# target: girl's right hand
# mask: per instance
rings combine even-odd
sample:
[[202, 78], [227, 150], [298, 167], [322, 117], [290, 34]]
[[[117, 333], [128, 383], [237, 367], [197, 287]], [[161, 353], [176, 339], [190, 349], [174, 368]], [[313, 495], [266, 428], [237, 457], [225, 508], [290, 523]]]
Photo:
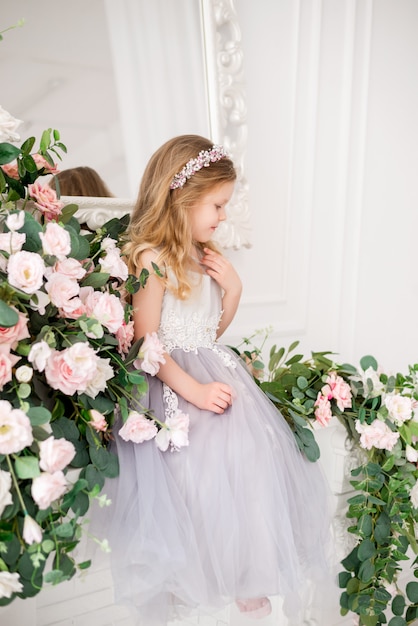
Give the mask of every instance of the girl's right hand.
[[204, 410], [208, 410], [218, 414], [223, 414], [226, 409], [232, 404], [233, 394], [232, 388], [227, 384], [219, 382], [211, 382], [213, 383], [202, 384], [198, 383], [193, 395], [189, 400], [191, 402], [200, 409]]

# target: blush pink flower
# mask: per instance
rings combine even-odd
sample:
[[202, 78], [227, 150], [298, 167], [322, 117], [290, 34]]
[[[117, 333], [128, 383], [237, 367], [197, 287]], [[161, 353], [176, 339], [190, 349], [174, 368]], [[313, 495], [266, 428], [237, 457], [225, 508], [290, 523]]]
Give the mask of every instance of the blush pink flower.
[[80, 290], [80, 297], [86, 308], [87, 315], [97, 320], [101, 325], [106, 327], [112, 333], [116, 333], [122, 325], [124, 321], [124, 309], [118, 297], [107, 292], [96, 291], [92, 288], [86, 287]]
[[7, 268], [9, 282], [13, 286], [28, 294], [32, 294], [41, 288], [43, 281], [43, 277], [45, 270], [45, 265], [43, 259], [39, 254], [23, 250], [10, 256]]
[[103, 432], [107, 430], [108, 425], [105, 417], [102, 413], [92, 408], [89, 412], [90, 418], [91, 418], [89, 423], [95, 430], [99, 432]]
[[13, 161], [7, 164], [2, 165], [1, 168], [6, 176], [7, 176], [15, 180], [19, 180], [20, 179], [17, 162], [16, 160]]
[[33, 436], [31, 424], [27, 415], [21, 409], [14, 409], [8, 401], [4, 400], [0, 400], [0, 454], [11, 454], [19, 452], [26, 447], [31, 445], [33, 441]]
[[93, 373], [86, 386], [85, 393], [92, 398], [94, 398], [101, 392], [105, 391], [109, 379], [113, 378], [114, 372], [110, 364], [110, 359], [107, 359], [96, 356], [96, 368], [94, 373]]
[[63, 470], [73, 459], [76, 453], [74, 445], [69, 441], [63, 438], [56, 439], [52, 436], [39, 443], [40, 457], [39, 465], [41, 469], [49, 473], [53, 473], [59, 470]]
[[48, 384], [54, 389], [60, 390], [67, 395], [72, 395], [85, 392], [89, 384], [96, 374], [98, 357], [92, 347], [86, 342], [78, 342], [67, 348], [61, 351], [54, 350], [46, 362], [45, 373]]
[[29, 184], [28, 187], [29, 196], [34, 200], [36, 206], [47, 220], [51, 220], [59, 216], [64, 205], [62, 201], [58, 199], [55, 190], [54, 190], [47, 186], [42, 186], [37, 180], [33, 184]]
[[77, 281], [65, 275], [62, 275], [58, 273], [52, 273], [45, 285], [45, 289], [49, 296], [50, 300], [56, 307], [65, 309], [67, 307], [71, 308], [71, 299], [78, 295], [80, 290], [80, 287]]
[[16, 325], [11, 327], [6, 328], [0, 326], [0, 344], [8, 344], [13, 351], [18, 344], [18, 342], [22, 340], [30, 337], [28, 329], [28, 320], [27, 316], [22, 313], [18, 311], [13, 307], [12, 307], [18, 314], [18, 321]]
[[34, 160], [37, 167], [38, 171], [43, 168], [45, 171], [45, 173], [51, 174], [55, 174], [60, 172], [57, 168], [56, 164], [51, 165], [48, 162], [45, 158], [45, 157], [37, 153], [32, 155], [31, 155]]
[[328, 398], [328, 400], [335, 399], [338, 408], [342, 411], [346, 408], [350, 408], [352, 405], [352, 395], [350, 386], [346, 383], [342, 377], [333, 372], [328, 375], [325, 384], [322, 389], [322, 394]]
[[74, 280], [80, 280], [86, 275], [86, 271], [80, 263], [81, 262], [71, 257], [61, 260], [57, 261], [54, 267], [54, 272], [64, 275]]
[[141, 369], [145, 372], [153, 376], [157, 374], [160, 368], [160, 363], [165, 364], [164, 352], [164, 348], [156, 332], [147, 333], [141, 347], [138, 357], [134, 362], [134, 368]]
[[9, 350], [10, 346], [6, 344], [0, 344], [0, 391], [12, 378], [12, 369], [14, 366], [20, 359], [18, 356], [11, 354]]
[[360, 435], [360, 444], [364, 449], [371, 450], [372, 448], [383, 449], [391, 451], [398, 440], [400, 435], [399, 432], [394, 432], [388, 427], [386, 423], [376, 418], [370, 425], [366, 424], [361, 424], [358, 420], [355, 426], [357, 431]]
[[38, 233], [42, 243], [42, 248], [45, 255], [51, 255], [56, 257], [61, 260], [71, 253], [71, 240], [69, 232], [64, 228], [55, 222], [50, 222], [46, 225], [45, 232]]
[[128, 418], [123, 426], [119, 431], [119, 436], [126, 441], [131, 441], [134, 443], [141, 443], [153, 439], [157, 434], [158, 430], [154, 422], [143, 415], [133, 410], [129, 415]]
[[316, 408], [314, 413], [317, 421], [323, 426], [327, 426], [330, 421], [332, 417], [332, 413], [331, 406], [330, 402], [327, 397], [318, 392], [318, 395], [314, 405]]
[[134, 324], [132, 320], [130, 320], [127, 325], [124, 321], [116, 333], [116, 338], [118, 341], [118, 352], [122, 355], [128, 353], [133, 341], [134, 337]]
[[162, 451], [166, 451], [170, 445], [172, 450], [178, 450], [182, 447], [189, 445], [188, 435], [189, 427], [189, 416], [179, 411], [175, 415], [167, 418], [164, 424], [158, 432], [156, 439], [157, 447]]
[[52, 503], [63, 495], [67, 489], [67, 482], [63, 472], [60, 470], [51, 474], [47, 472], [43, 472], [38, 476], [34, 478], [32, 482], [31, 493], [34, 500], [41, 510], [47, 509]]

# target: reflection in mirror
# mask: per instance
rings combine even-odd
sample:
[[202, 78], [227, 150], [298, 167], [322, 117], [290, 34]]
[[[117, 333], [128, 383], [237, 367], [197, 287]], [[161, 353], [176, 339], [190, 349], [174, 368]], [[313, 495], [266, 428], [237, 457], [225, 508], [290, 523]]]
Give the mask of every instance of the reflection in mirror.
[[[246, 111], [243, 93], [242, 56], [238, 19], [232, 0], [177, 0], [173, 3], [162, 0], [121, 0], [117, 3], [98, 0], [74, 0], [70, 3], [61, 3], [51, 11], [49, 0], [17, 0], [2, 7], [2, 24], [9, 26], [24, 18], [25, 25], [8, 32], [0, 43], [2, 75], [17, 78], [4, 93], [1, 105], [24, 122], [21, 128], [22, 140], [31, 135], [39, 139], [44, 128], [57, 128], [69, 151], [59, 169], [88, 165], [97, 170], [115, 195], [122, 198], [135, 198], [143, 169], [151, 154], [169, 137], [184, 133], [203, 134], [226, 146], [237, 166], [239, 175], [235, 194], [230, 204], [228, 221], [219, 232], [218, 241], [224, 247], [238, 248], [249, 245], [250, 231], [243, 163], [246, 137]], [[95, 211], [89, 199], [80, 201], [80, 211]], [[98, 207], [103, 220], [105, 216], [102, 198]], [[121, 202], [121, 210], [125, 212], [129, 201]], [[112, 200], [109, 210], [112, 215], [115, 208]], [[86, 221], [97, 222], [99, 218], [94, 217]], [[47, 27], [48, 36], [42, 35]]]

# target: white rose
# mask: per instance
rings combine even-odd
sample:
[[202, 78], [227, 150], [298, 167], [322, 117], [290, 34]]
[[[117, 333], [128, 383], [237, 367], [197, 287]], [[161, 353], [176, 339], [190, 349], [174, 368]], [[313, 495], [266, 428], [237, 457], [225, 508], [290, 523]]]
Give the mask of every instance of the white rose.
[[33, 310], [38, 311], [41, 315], [45, 315], [46, 308], [50, 301], [49, 295], [42, 291], [36, 291], [31, 295], [33, 296], [30, 301], [30, 306]]
[[19, 573], [11, 573], [7, 571], [0, 571], [0, 598], [6, 597], [7, 598], [11, 598], [12, 594], [22, 591], [23, 587], [19, 580]]
[[95, 398], [99, 392], [104, 391], [106, 387], [107, 380], [111, 379], [114, 375], [113, 368], [109, 365], [110, 359], [105, 359], [98, 357], [96, 364], [96, 370], [94, 375], [89, 382], [85, 391], [86, 395]]
[[389, 418], [393, 421], [398, 425], [402, 424], [406, 421], [410, 420], [412, 416], [412, 409], [411, 398], [406, 396], [396, 394], [394, 395], [386, 396], [384, 402], [389, 414]]
[[29, 515], [25, 515], [23, 530], [23, 538], [25, 542], [29, 545], [33, 543], [41, 543], [43, 534], [42, 529], [38, 523]]
[[[365, 389], [365, 393], [368, 397], [372, 398], [381, 395], [384, 390], [384, 384], [380, 381], [378, 372], [371, 367], [370, 367], [362, 373], [361, 377], [363, 385]], [[370, 392], [367, 381], [370, 380], [372, 384], [372, 389]]]
[[23, 383], [28, 383], [32, 378], [33, 374], [33, 370], [30, 366], [22, 365], [16, 369], [15, 375], [18, 382]]
[[102, 271], [109, 274], [111, 277], [118, 278], [124, 281], [127, 280], [129, 274], [127, 266], [123, 259], [121, 258], [119, 248], [112, 248], [108, 249], [107, 253], [104, 258], [99, 259]]
[[104, 238], [101, 244], [101, 250], [106, 251], [108, 251], [115, 248], [117, 241], [110, 237], [105, 237], [107, 238]]
[[35, 369], [42, 372], [45, 368], [47, 360], [48, 360], [52, 353], [51, 349], [45, 340], [40, 340], [42, 341], [32, 344], [28, 357], [29, 362], [33, 363]]
[[15, 254], [18, 252], [20, 252], [26, 240], [26, 234], [22, 233], [18, 233], [11, 231], [13, 232], [0, 233], [0, 249], [10, 254]]
[[20, 141], [20, 135], [16, 131], [22, 122], [22, 121], [18, 119], [13, 117], [0, 105], [0, 142], [13, 142]]
[[0, 470], [0, 518], [5, 508], [5, 507], [13, 503], [12, 495], [11, 494], [12, 478], [10, 473], [4, 470]]
[[410, 445], [408, 443], [406, 446], [405, 455], [407, 460], [412, 463], [417, 463], [418, 461], [418, 451]]
[[23, 227], [25, 219], [25, 211], [21, 210], [20, 211], [9, 214], [6, 220], [6, 224], [10, 231], [16, 231]]

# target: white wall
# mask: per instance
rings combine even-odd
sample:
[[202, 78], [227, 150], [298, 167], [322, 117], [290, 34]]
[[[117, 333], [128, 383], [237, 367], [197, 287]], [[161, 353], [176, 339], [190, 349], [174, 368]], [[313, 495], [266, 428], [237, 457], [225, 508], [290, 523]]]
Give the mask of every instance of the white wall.
[[418, 40], [418, 3], [414, 0], [268, 0], [255, 3], [244, 0], [234, 0], [241, 23], [247, 90], [249, 139], [246, 164], [253, 224], [253, 249], [236, 254], [246, 285], [243, 305], [233, 331], [237, 337], [252, 329], [274, 324], [277, 341], [286, 344], [299, 337], [306, 351], [327, 349], [340, 353], [341, 359], [356, 362], [364, 354], [373, 353], [385, 368], [406, 370], [408, 364], [418, 360], [418, 332], [415, 320], [418, 298], [415, 264], [415, 234], [418, 224], [416, 171], [418, 136], [417, 98]]

